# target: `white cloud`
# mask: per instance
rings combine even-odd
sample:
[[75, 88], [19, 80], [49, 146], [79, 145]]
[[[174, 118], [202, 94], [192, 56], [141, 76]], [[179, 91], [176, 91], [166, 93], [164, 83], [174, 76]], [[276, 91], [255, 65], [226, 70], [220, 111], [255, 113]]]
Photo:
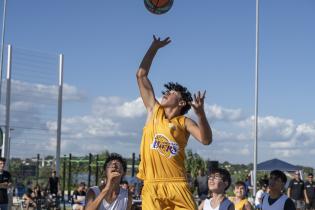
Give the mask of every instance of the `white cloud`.
[[[287, 140], [291, 138], [292, 138], [295, 133], [296, 129], [296, 125], [294, 124], [293, 120], [289, 119], [285, 119], [273, 116], [267, 116], [265, 117], [259, 117], [258, 120], [258, 132], [259, 138], [263, 140], [264, 141], [278, 141]], [[254, 130], [254, 118], [253, 116], [251, 117], [239, 122], [238, 125], [242, 128], [249, 128], [249, 126], [253, 132]]]
[[[138, 153], [140, 145], [141, 135], [146, 116], [146, 112], [141, 98], [137, 98], [133, 100], [128, 100], [118, 97], [97, 97], [92, 104], [90, 112], [82, 116], [64, 117], [62, 121], [62, 153], [73, 153], [80, 154], [95, 153], [107, 150], [120, 153], [128, 157], [133, 151]], [[252, 116], [245, 117], [241, 109], [230, 109], [216, 105], [211, 105], [205, 104], [205, 109], [213, 131], [213, 143], [209, 146], [205, 146], [196, 141], [191, 138], [187, 146], [204, 157], [212, 160], [217, 159], [221, 161], [227, 160], [233, 162], [240, 162], [244, 163], [252, 162], [253, 149], [253, 129], [254, 121]], [[304, 161], [304, 154], [315, 154], [315, 150], [311, 150], [308, 148], [315, 148], [315, 122], [307, 123], [297, 124], [291, 119], [287, 119], [274, 116], [259, 116], [259, 155], [265, 158], [283, 158], [294, 163], [295, 160]], [[48, 129], [53, 135], [56, 131], [56, 120], [45, 120], [41, 118], [41, 108], [38, 104], [27, 101], [20, 100], [12, 103], [12, 110], [21, 114], [16, 114], [15, 119], [31, 119], [38, 123], [44, 123], [44, 128]], [[55, 136], [50, 136], [46, 143], [36, 143], [37, 140], [30, 140], [29, 144], [27, 148], [45, 151], [54, 155], [55, 151]], [[70, 87], [65, 91], [69, 93], [68, 100], [77, 100], [82, 99], [76, 87]], [[47, 89], [38, 86], [42, 91], [49, 95]], [[194, 113], [190, 112], [188, 117], [195, 117]], [[2, 113], [5, 107], [1, 106]]]
[[[17, 100], [26, 100], [26, 98], [30, 99], [34, 102], [40, 102], [44, 99], [53, 101], [57, 101], [58, 99], [58, 91], [59, 87], [56, 85], [52, 85], [33, 83], [26, 82], [18, 80], [12, 80], [11, 85], [11, 94], [12, 92], [11, 98]], [[85, 98], [85, 97], [84, 93], [80, 91], [74, 86], [64, 83], [63, 86], [63, 101], [79, 101]], [[4, 93], [5, 95], [5, 90]]]
[[302, 150], [298, 149], [275, 149], [273, 152], [274, 155], [280, 158], [293, 158], [290, 160], [293, 160], [298, 156], [304, 155], [303, 154]]
[[95, 114], [113, 117], [130, 118], [135, 118], [143, 116], [146, 114], [146, 111], [141, 98], [138, 98], [134, 100], [129, 102], [122, 99], [118, 97], [98, 97], [95, 101], [93, 105], [93, 114]]
[[205, 111], [207, 115], [211, 121], [233, 121], [238, 121], [242, 119], [243, 119], [243, 115], [241, 109], [230, 109], [224, 108], [216, 104], [212, 105], [205, 104], [204, 107]]

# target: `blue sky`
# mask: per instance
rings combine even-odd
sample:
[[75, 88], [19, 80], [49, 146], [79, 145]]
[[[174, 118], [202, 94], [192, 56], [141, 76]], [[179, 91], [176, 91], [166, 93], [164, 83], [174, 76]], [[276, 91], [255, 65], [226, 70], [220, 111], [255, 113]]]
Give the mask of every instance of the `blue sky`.
[[[79, 154], [95, 153], [105, 149], [121, 153], [126, 156], [138, 150], [145, 113], [140, 100], [135, 78], [135, 72], [154, 34], [164, 37], [170, 36], [173, 42], [158, 53], [152, 67], [150, 77], [158, 97], [164, 82], [177, 81], [185, 85], [193, 92], [206, 89], [207, 95], [205, 107], [214, 132], [214, 143], [209, 146], [203, 146], [191, 138], [188, 146], [206, 158], [245, 163], [251, 162], [253, 143], [251, 118], [254, 112], [255, 14], [255, 0], [201, 0], [197, 1], [175, 0], [173, 7], [167, 14], [157, 16], [149, 13], [145, 8], [142, 0], [105, 1], [61, 0], [49, 1], [31, 0], [25, 1], [9, 0], [7, 10], [7, 25], [5, 43], [18, 47], [52, 53], [63, 53], [65, 57], [65, 69], [64, 82], [75, 90], [66, 94], [79, 96], [79, 100], [65, 100], [64, 107], [62, 154], [72, 153]], [[260, 132], [260, 146], [259, 161], [275, 157], [297, 164], [315, 166], [305, 155], [313, 156], [315, 152], [314, 88], [315, 50], [315, 28], [313, 27], [315, 18], [315, 2], [311, 0], [260, 0]]]

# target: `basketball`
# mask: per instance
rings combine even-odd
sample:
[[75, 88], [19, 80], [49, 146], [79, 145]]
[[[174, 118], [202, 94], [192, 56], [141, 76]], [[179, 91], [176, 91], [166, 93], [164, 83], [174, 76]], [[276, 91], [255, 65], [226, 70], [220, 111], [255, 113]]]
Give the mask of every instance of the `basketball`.
[[171, 9], [174, 0], [144, 0], [145, 8], [146, 6], [147, 10], [154, 14], [161, 15], [159, 14], [163, 14], [167, 12]]

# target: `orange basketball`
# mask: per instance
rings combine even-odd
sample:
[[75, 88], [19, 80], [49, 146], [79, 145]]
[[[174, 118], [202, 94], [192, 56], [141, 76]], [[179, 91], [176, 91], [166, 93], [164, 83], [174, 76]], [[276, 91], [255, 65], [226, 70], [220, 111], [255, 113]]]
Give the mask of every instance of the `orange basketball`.
[[145, 7], [152, 13], [155, 14], [163, 14], [167, 12], [171, 9], [174, 0], [144, 0]]
[[150, 0], [152, 4], [159, 8], [163, 7], [169, 4], [170, 1], [168, 0]]

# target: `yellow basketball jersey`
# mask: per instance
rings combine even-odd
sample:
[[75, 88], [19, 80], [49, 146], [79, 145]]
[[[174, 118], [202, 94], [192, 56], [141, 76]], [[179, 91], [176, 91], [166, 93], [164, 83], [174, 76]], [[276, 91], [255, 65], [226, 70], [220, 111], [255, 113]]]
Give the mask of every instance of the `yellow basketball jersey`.
[[185, 157], [185, 148], [187, 144], [189, 136], [189, 132], [185, 128], [185, 116], [179, 116], [169, 120], [166, 118], [164, 110], [159, 103], [155, 104], [152, 116], [143, 129], [143, 134], [140, 149], [140, 153], [141, 161], [139, 167], [139, 172], [136, 177], [146, 181], [155, 180], [155, 181], [162, 180], [184, 180], [186, 176], [184, 163]]
[[247, 200], [247, 198], [245, 198], [241, 200], [237, 203], [235, 203], [234, 198], [229, 199], [234, 203], [235, 209], [236, 210], [243, 210], [243, 209], [245, 205], [246, 204], [250, 201]]

